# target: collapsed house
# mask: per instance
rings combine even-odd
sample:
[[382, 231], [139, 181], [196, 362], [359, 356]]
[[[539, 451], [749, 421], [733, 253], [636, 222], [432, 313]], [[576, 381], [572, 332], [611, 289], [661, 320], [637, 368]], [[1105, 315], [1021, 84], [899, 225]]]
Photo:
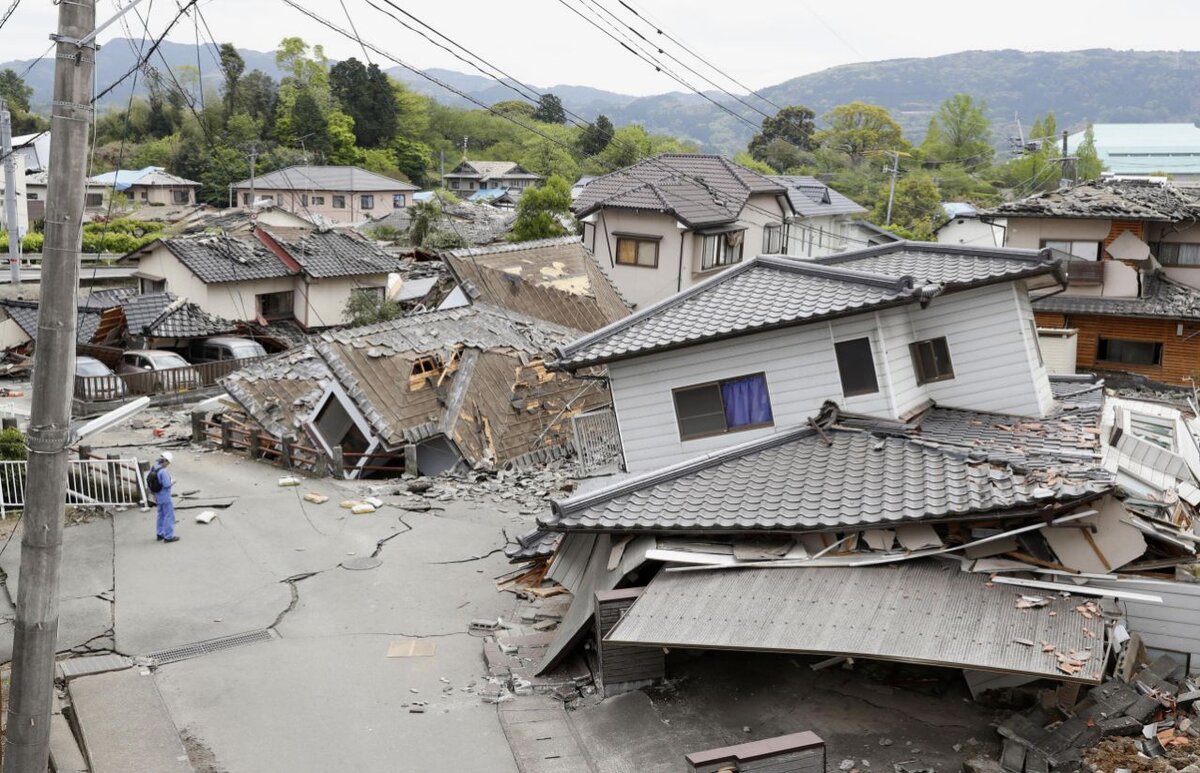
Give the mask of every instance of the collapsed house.
[[[675, 649], [797, 653], [890, 660], [962, 669], [974, 693], [1034, 679], [1100, 685], [1118, 661], [1172, 653], [1181, 664], [1200, 654], [1200, 584], [1195, 584], [1200, 458], [1195, 421], [1184, 409], [1107, 397], [1103, 383], [1088, 376], [1049, 377], [1040, 356], [1029, 296], [1067, 284], [1053, 253], [902, 242], [804, 263], [760, 257], [561, 348], [555, 369], [607, 367], [629, 476], [553, 503], [538, 532], [520, 539], [510, 556], [546, 558], [544, 577], [569, 589], [573, 599], [558, 631], [545, 645], [538, 672], [549, 673], [586, 640], [607, 696], [664, 677]], [[1020, 746], [1046, 762], [1069, 764], [1040, 747]], [[1079, 733], [1062, 742], [1062, 751], [1083, 738]]]

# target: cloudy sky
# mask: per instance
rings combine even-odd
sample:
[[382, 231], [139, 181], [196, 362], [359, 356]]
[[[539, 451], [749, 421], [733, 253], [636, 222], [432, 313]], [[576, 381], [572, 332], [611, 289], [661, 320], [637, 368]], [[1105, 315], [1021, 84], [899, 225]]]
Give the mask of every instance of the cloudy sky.
[[[815, 0], [743, 0], [720, 4], [695, 0], [624, 0], [627, 4], [730, 76], [755, 89], [839, 64], [904, 57], [923, 57], [971, 49], [1070, 50], [1088, 48], [1171, 50], [1200, 48], [1194, 34], [1200, 23], [1200, 4], [1190, 0], [1100, 0], [1060, 3], [1012, 1], [1002, 4], [962, 5], [926, 0], [854, 0], [832, 3]], [[615, 0], [404, 0], [397, 5], [522, 80], [540, 86], [563, 84], [586, 85], [632, 94], [648, 94], [681, 89], [677, 83], [633, 55], [574, 11], [617, 35], [607, 24], [627, 23], [697, 69], [704, 67], [662, 38]], [[202, 0], [201, 9], [215, 38], [245, 48], [271, 51], [285, 34], [323, 43], [332, 59], [363, 55], [357, 44], [286, 6], [281, 0]], [[418, 67], [469, 68], [370, 6], [370, 1], [386, 9], [387, 0], [295, 0], [331, 22], [347, 28], [346, 6], [361, 36], [388, 53]], [[0, 33], [0, 60], [36, 57], [45, 50], [56, 16], [52, 0], [25, 0]], [[145, 0], [142, 10], [153, 4], [149, 29], [158, 35], [175, 13], [175, 1]], [[191, 19], [185, 19], [169, 38], [186, 43], [194, 36]], [[98, 0], [100, 22], [112, 16], [119, 0]], [[661, 54], [654, 53], [686, 78], [708, 87]], [[111, 26], [101, 40], [125, 34], [120, 25]], [[616, 18], [602, 16], [597, 6], [611, 10]]]

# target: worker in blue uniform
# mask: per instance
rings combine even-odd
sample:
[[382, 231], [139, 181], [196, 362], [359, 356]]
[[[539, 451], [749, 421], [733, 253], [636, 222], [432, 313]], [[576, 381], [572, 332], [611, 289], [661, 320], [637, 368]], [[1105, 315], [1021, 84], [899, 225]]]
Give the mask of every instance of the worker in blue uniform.
[[172, 496], [173, 480], [168, 469], [173, 460], [173, 454], [169, 451], [163, 451], [151, 470], [151, 474], [156, 478], [158, 484], [155, 496], [157, 511], [157, 540], [168, 543], [176, 542], [180, 538], [174, 534], [175, 522], [175, 511]]

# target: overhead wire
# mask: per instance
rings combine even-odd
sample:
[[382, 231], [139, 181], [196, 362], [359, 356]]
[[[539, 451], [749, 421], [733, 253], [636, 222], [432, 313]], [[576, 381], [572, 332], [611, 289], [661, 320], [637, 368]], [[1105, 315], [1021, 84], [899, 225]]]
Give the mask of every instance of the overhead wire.
[[0, 19], [0, 29], [2, 29], [16, 10], [22, 0], [14, 0]]

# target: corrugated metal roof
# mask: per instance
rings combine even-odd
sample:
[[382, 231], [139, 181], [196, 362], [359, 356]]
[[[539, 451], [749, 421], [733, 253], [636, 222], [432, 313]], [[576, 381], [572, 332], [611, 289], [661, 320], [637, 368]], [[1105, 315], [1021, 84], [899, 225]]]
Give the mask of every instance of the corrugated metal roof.
[[[254, 179], [254, 187], [258, 190], [333, 191], [362, 192], [419, 191], [419, 187], [406, 182], [387, 177], [361, 168], [348, 166], [311, 166], [295, 165], [259, 176]], [[249, 189], [252, 182], [248, 179], [232, 185], [236, 189]]]
[[946, 288], [957, 289], [1039, 275], [1058, 275], [1059, 262], [1050, 252], [943, 245], [902, 241], [813, 261], [761, 256], [730, 269], [560, 349], [561, 364], [571, 367], [600, 363], [660, 350], [766, 329], [812, 322], [926, 299]]
[[[953, 566], [934, 561], [913, 561], [890, 568], [772, 568], [725, 571], [660, 572], [606, 639], [613, 643], [671, 647], [842, 655], [1020, 674], [1092, 683], [1101, 681], [1105, 653], [1103, 624], [1089, 623], [1074, 608], [1081, 600], [1049, 595], [1047, 607], [1017, 610], [1013, 588], [987, 587], [985, 576], [963, 573]], [[1056, 653], [1088, 653], [1083, 670], [1073, 677], [1059, 671]], [[1083, 631], [1087, 626], [1100, 638], [1090, 639]], [[1055, 646], [1054, 652], [1043, 652], [1043, 641]], [[1034, 643], [1032, 647], [1016, 642], [1016, 638]]]

